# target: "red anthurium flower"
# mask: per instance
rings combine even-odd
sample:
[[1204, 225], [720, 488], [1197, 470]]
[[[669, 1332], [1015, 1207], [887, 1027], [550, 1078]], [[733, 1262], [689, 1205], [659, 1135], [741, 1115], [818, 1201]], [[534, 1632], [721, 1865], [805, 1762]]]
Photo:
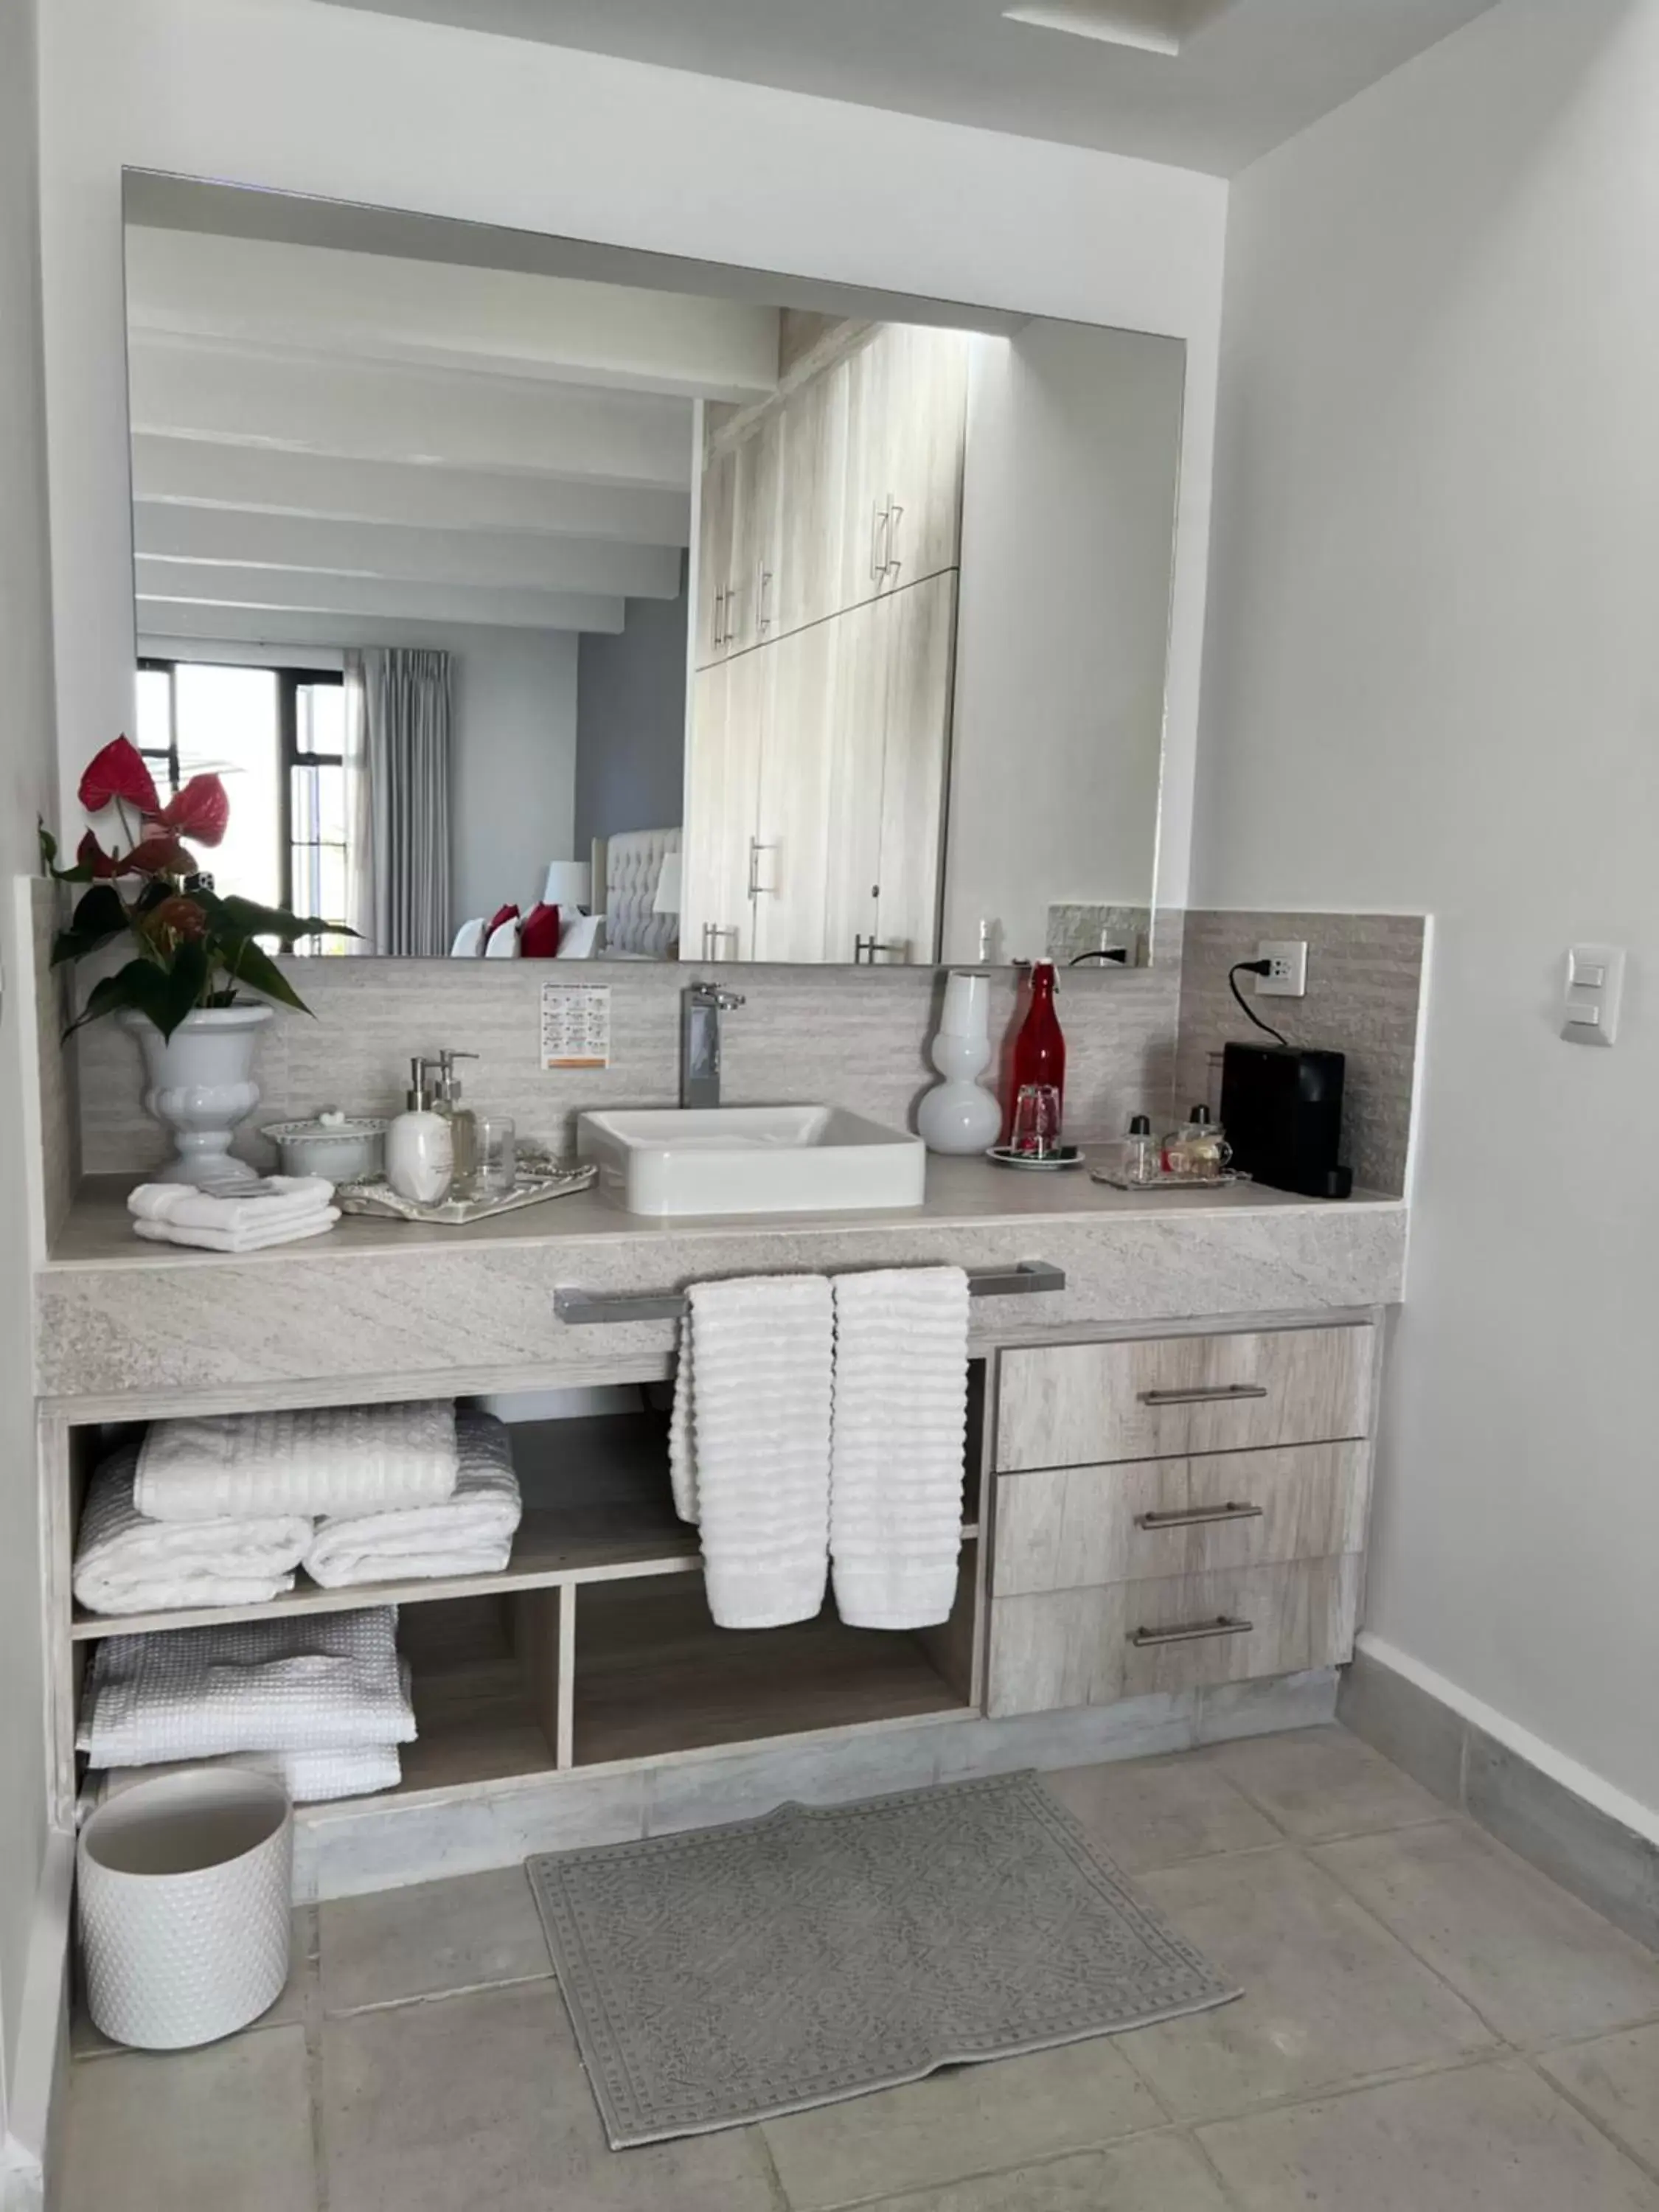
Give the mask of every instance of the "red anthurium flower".
[[79, 787], [79, 800], [89, 813], [97, 813], [116, 800], [125, 801], [147, 814], [155, 814], [160, 804], [153, 779], [140, 754], [125, 735], [106, 745], [94, 757], [83, 774]]
[[89, 866], [94, 880], [107, 880], [120, 872], [120, 864], [116, 856], [104, 852], [96, 836], [90, 830], [82, 838], [76, 850], [76, 865]]
[[207, 920], [204, 911], [195, 900], [183, 894], [178, 894], [161, 902], [144, 919], [145, 930], [152, 935], [170, 933], [179, 939], [199, 939], [206, 933]]
[[191, 874], [197, 871], [196, 857], [169, 831], [148, 836], [118, 862], [118, 872], [125, 874]]
[[219, 775], [210, 774], [195, 775], [163, 808], [150, 807], [154, 823], [210, 848], [218, 846], [226, 832], [229, 811], [229, 800]]

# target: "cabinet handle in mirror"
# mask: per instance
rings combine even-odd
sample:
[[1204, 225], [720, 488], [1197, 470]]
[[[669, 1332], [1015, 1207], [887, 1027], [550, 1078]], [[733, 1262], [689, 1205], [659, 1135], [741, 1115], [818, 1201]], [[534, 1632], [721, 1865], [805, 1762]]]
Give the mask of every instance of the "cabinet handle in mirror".
[[774, 580], [773, 572], [763, 566], [757, 566], [756, 587], [757, 596], [757, 634], [763, 637], [769, 632], [772, 619], [769, 609], [770, 589]]
[[1228, 1503], [1222, 1505], [1170, 1511], [1150, 1511], [1136, 1516], [1135, 1526], [1146, 1532], [1245, 1521], [1264, 1517], [1265, 1508], [1249, 1503]]
[[722, 645], [729, 645], [734, 642], [737, 634], [733, 611], [738, 594], [735, 586], [728, 586], [722, 595], [725, 604], [723, 635], [720, 641]]
[[897, 550], [899, 526], [905, 510], [902, 505], [892, 501], [890, 495], [887, 514], [887, 529], [884, 550], [884, 575], [896, 572], [902, 567], [901, 559]]
[[1270, 1394], [1265, 1386], [1249, 1384], [1231, 1384], [1215, 1387], [1143, 1391], [1139, 1395], [1139, 1402], [1150, 1407], [1229, 1402], [1266, 1399]]
[[713, 609], [711, 645], [717, 649], [725, 643], [723, 613], [726, 592], [722, 589], [715, 592]]
[[880, 584], [888, 570], [888, 533], [890, 525], [890, 507], [876, 504], [873, 507], [870, 562], [872, 583]]
[[1221, 1616], [1212, 1621], [1192, 1623], [1164, 1629], [1139, 1628], [1128, 1638], [1133, 1647], [1144, 1649], [1188, 1642], [1253, 1633], [1253, 1622]]
[[759, 857], [763, 853], [775, 853], [778, 848], [775, 843], [765, 843], [751, 836], [750, 842], [748, 893], [751, 898], [760, 895], [777, 896], [777, 884], [775, 881], [769, 886], [762, 884], [759, 880]]

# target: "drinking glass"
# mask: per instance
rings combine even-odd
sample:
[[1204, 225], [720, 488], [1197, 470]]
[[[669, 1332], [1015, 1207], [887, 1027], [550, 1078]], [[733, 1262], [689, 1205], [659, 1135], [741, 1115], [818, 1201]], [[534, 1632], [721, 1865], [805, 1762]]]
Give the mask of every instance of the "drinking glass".
[[515, 1123], [511, 1118], [496, 1115], [480, 1115], [477, 1120], [478, 1185], [483, 1196], [498, 1198], [512, 1194], [516, 1181], [516, 1155]]
[[1056, 1085], [1040, 1084], [1023, 1085], [1017, 1093], [1011, 1140], [1013, 1152], [1036, 1158], [1045, 1158], [1060, 1146], [1060, 1093]]

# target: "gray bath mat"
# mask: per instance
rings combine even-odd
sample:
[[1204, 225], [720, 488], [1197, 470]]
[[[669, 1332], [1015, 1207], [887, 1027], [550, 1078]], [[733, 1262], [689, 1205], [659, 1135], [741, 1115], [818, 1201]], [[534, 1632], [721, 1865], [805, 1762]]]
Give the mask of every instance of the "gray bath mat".
[[1022, 2054], [1215, 2006], [1240, 1994], [1152, 1914], [1031, 1774], [1017, 1774], [891, 1795], [830, 1808], [787, 1804], [764, 1817], [722, 1827], [532, 1858], [527, 1865], [567, 2005], [612, 2148], [750, 2123], [921, 2078], [943, 2066]]

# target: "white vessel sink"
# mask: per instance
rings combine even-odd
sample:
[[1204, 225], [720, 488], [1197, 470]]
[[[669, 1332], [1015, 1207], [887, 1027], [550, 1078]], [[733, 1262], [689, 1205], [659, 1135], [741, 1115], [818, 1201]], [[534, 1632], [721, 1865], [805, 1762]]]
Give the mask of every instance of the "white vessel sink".
[[923, 1198], [926, 1156], [922, 1139], [831, 1106], [790, 1105], [586, 1112], [578, 1117], [578, 1157], [598, 1165], [599, 1188], [629, 1212], [656, 1216], [811, 1212], [916, 1206]]

